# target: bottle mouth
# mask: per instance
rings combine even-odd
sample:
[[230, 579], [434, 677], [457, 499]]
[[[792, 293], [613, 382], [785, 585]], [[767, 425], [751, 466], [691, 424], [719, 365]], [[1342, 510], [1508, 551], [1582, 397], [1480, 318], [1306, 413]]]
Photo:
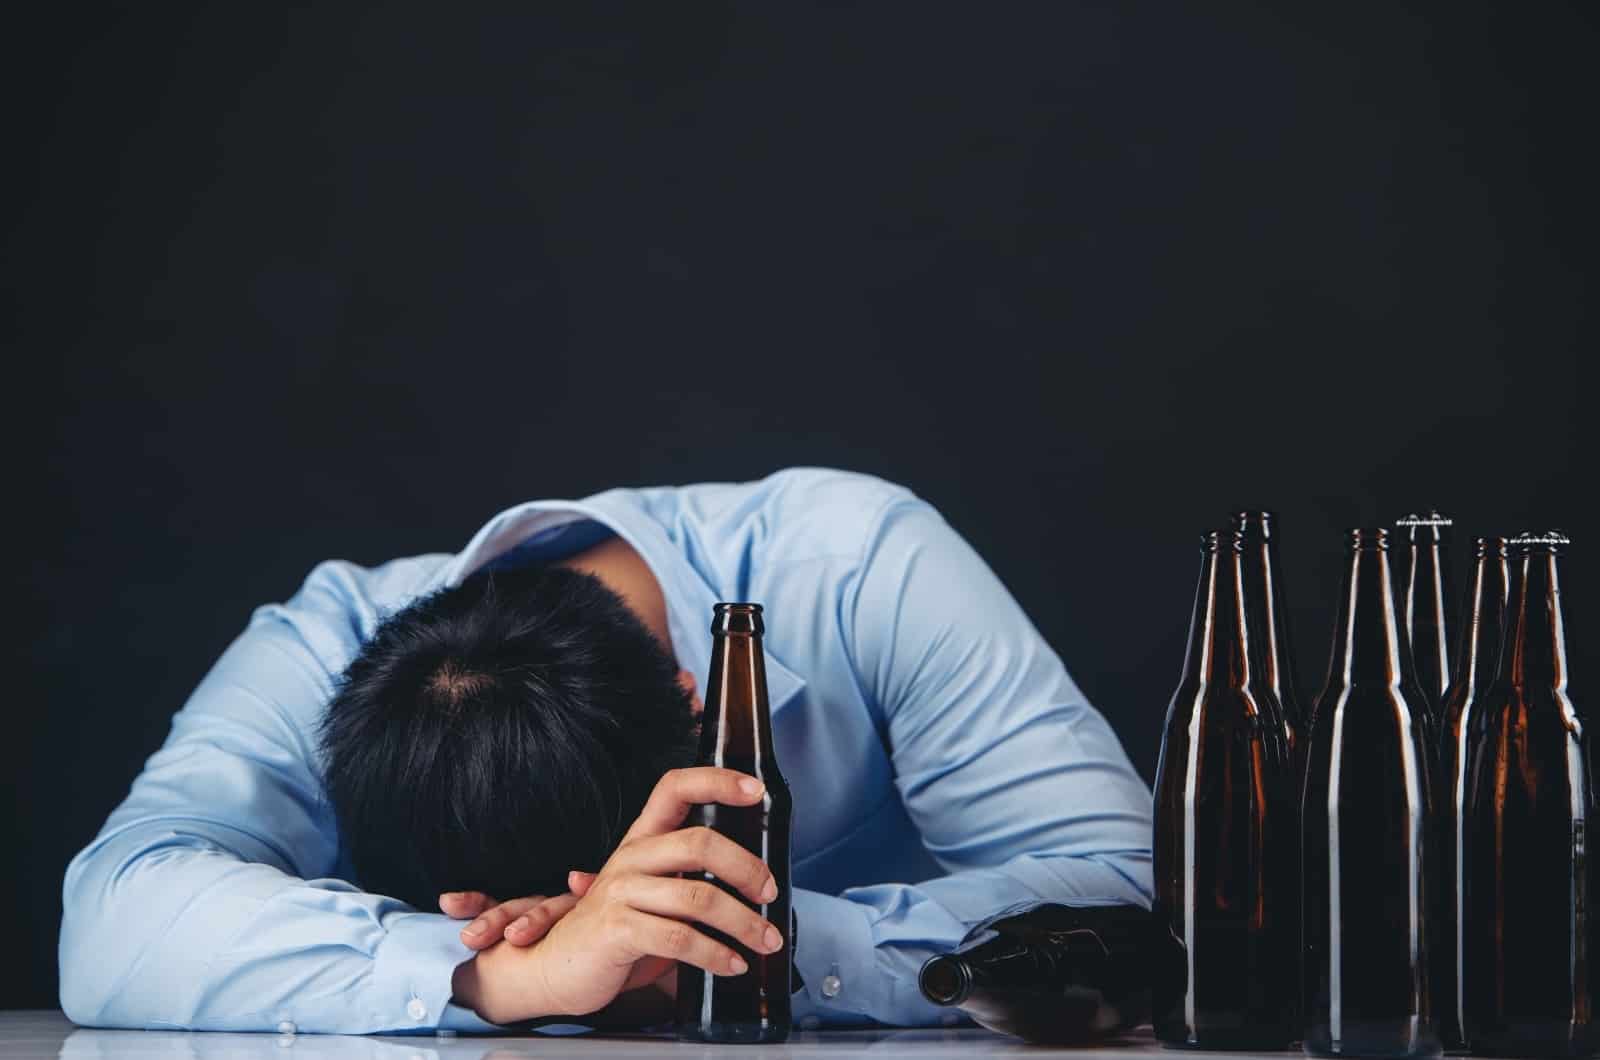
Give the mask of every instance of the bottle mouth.
[[965, 962], [947, 955], [940, 955], [931, 958], [925, 962], [919, 974], [919, 988], [927, 999], [937, 1005], [948, 1006], [960, 1004], [970, 994], [973, 983], [970, 971]]
[[1271, 537], [1273, 525], [1276, 521], [1276, 513], [1270, 510], [1237, 510], [1232, 514], [1233, 529], [1242, 533], [1257, 533], [1264, 537]]
[[751, 602], [717, 602], [714, 606], [714, 611], [710, 629], [713, 635], [754, 635], [759, 636], [764, 634], [764, 621], [762, 615], [762, 605]]
[[1368, 528], [1356, 528], [1349, 531], [1351, 549], [1358, 550], [1387, 551], [1389, 547], [1389, 531], [1382, 527], [1372, 527]]
[[1488, 537], [1476, 537], [1475, 542], [1476, 555], [1480, 558], [1487, 557], [1507, 557], [1510, 540], [1503, 536], [1490, 536]]
[[1427, 516], [1420, 516], [1414, 513], [1408, 515], [1395, 521], [1396, 527], [1451, 527], [1454, 520], [1435, 511], [1431, 511]]
[[1245, 531], [1237, 527], [1223, 529], [1215, 529], [1204, 532], [1201, 536], [1201, 550], [1203, 554], [1214, 554], [1228, 550], [1243, 551], [1242, 543]]

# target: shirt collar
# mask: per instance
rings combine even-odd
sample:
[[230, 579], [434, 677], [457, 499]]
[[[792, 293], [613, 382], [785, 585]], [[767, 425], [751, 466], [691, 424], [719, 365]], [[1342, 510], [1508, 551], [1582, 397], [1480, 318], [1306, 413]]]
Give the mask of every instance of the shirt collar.
[[[642, 510], [627, 491], [614, 490], [579, 501], [553, 500], [525, 502], [503, 511], [488, 521], [436, 577], [432, 588], [453, 587], [480, 568], [534, 536], [582, 520], [594, 520], [614, 532], [639, 553], [660, 584], [666, 602], [669, 631], [679, 667], [688, 670], [702, 685], [709, 675], [711, 647], [710, 623], [717, 594], [658, 523]], [[775, 713], [802, 690], [806, 682], [765, 648], [770, 708]]]

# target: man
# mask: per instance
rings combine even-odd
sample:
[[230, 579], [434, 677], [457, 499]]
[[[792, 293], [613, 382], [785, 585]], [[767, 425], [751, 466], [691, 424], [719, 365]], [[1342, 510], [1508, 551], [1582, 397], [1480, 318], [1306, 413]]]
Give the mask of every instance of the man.
[[991, 571], [932, 508], [901, 487], [851, 473], [796, 468], [755, 483], [609, 491], [580, 502], [529, 502], [494, 517], [459, 554], [400, 559], [372, 569], [325, 562], [287, 604], [263, 607], [198, 688], [123, 803], [66, 872], [60, 953], [62, 1007], [76, 1023], [105, 1026], [372, 1032], [437, 1028], [478, 1031], [529, 1018], [586, 1017], [670, 988], [675, 959], [730, 975], [735, 954], [689, 925], [710, 923], [765, 953], [788, 945], [789, 930], [677, 877], [711, 870], [757, 901], [773, 882], [757, 860], [713, 834], [679, 827], [693, 802], [747, 804], [761, 797], [731, 771], [679, 768], [693, 748], [694, 677], [709, 672], [711, 606], [717, 599], [762, 601], [776, 753], [794, 794], [793, 878], [800, 1023], [936, 1023], [915, 985], [920, 962], [1002, 908], [1029, 902], [1149, 902], [1149, 795], [1112, 733]]

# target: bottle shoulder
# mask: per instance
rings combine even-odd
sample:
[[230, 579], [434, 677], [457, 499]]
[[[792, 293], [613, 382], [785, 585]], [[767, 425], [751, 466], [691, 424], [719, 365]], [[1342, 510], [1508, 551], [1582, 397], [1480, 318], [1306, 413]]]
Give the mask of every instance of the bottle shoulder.
[[1186, 681], [1178, 687], [1169, 704], [1167, 719], [1169, 728], [1175, 723], [1187, 726], [1197, 714], [1203, 714], [1208, 720], [1225, 721], [1230, 719], [1272, 721], [1280, 708], [1269, 687], [1264, 683], [1246, 685]]

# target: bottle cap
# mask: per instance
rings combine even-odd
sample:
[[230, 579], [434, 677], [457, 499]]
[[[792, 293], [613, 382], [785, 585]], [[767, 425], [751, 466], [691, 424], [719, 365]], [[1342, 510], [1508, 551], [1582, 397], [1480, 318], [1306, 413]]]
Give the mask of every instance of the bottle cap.
[[1402, 527], [1417, 527], [1421, 526], [1442, 527], [1448, 527], [1453, 525], [1452, 519], [1435, 511], [1430, 511], [1428, 516], [1419, 516], [1413, 513], [1396, 520], [1394, 525]]
[[1571, 539], [1560, 530], [1550, 530], [1542, 533], [1523, 532], [1510, 540], [1507, 544], [1523, 549], [1543, 551], [1570, 545]]

